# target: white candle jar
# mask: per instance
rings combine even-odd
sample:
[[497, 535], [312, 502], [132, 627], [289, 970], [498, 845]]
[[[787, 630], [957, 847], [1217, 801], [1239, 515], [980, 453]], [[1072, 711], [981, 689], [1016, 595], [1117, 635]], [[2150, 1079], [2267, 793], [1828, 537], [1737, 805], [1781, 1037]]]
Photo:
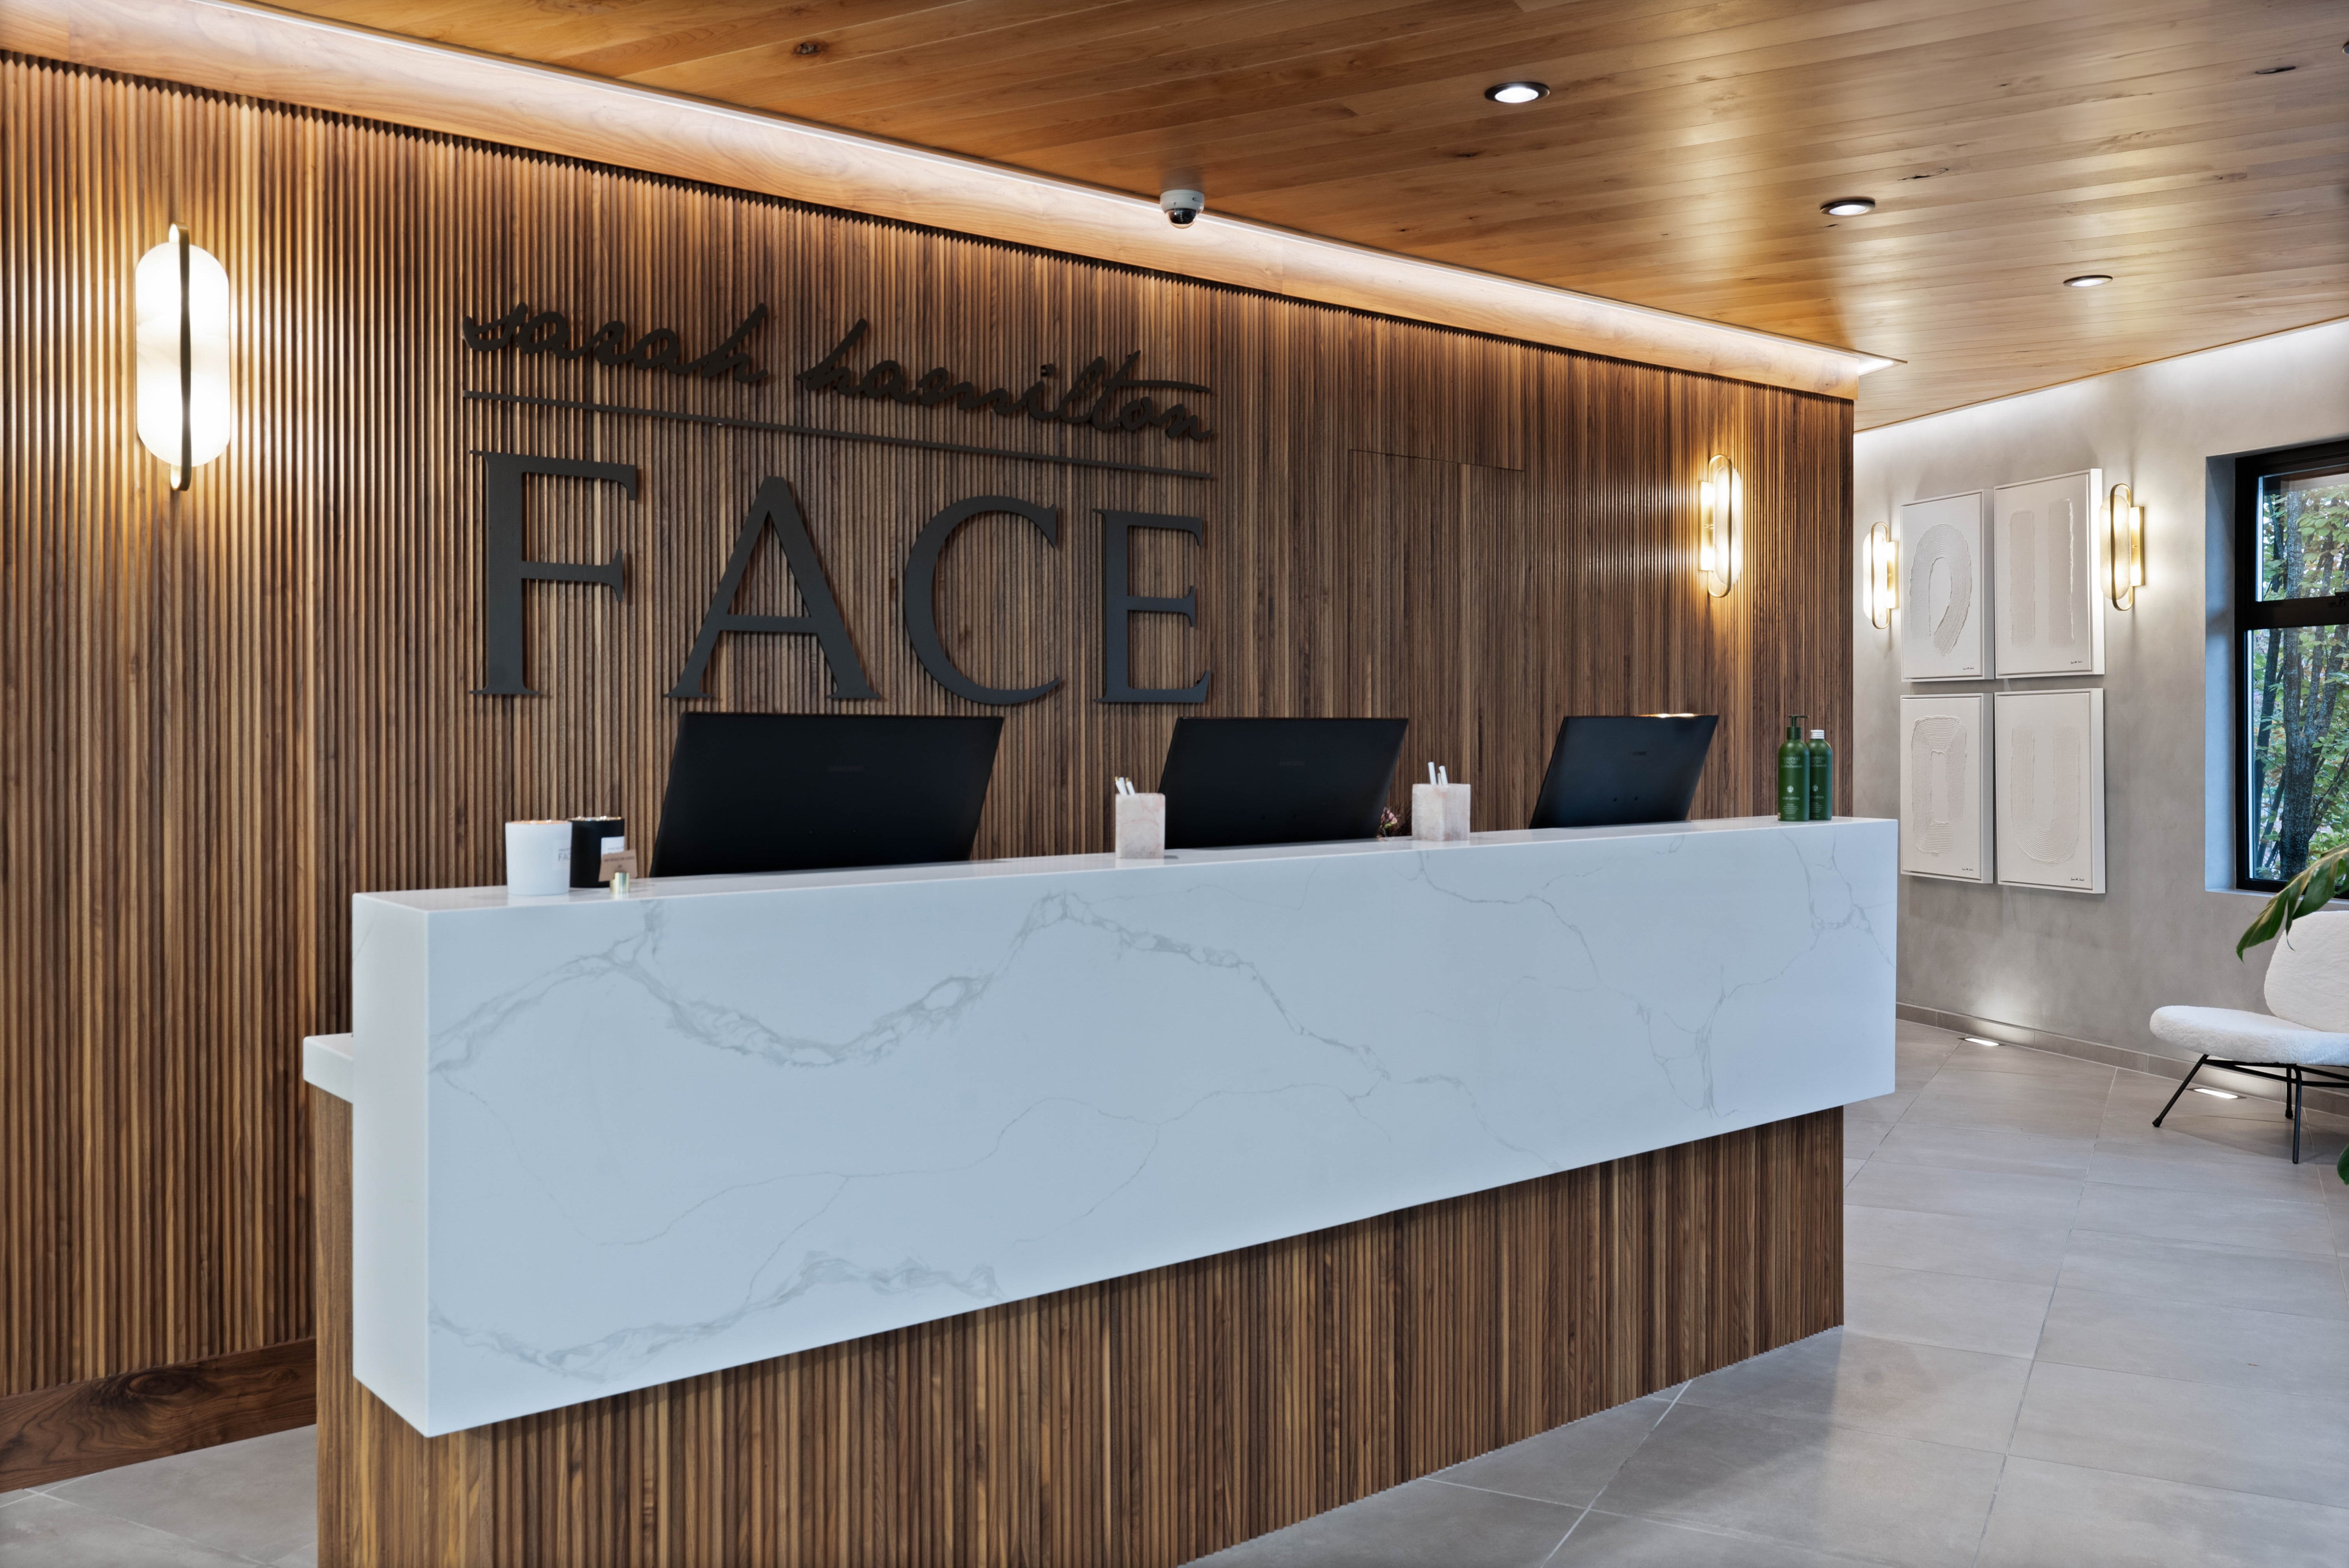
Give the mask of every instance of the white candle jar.
[[510, 821], [505, 824], [506, 886], [511, 896], [553, 896], [569, 892], [573, 829], [569, 820]]

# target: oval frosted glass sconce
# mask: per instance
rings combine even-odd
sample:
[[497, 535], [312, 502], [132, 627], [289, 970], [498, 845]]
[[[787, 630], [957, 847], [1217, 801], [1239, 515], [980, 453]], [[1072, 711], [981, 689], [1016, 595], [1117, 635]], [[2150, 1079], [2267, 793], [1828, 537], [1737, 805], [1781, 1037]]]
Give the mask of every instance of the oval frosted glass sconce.
[[1742, 573], [1743, 531], [1742, 480], [1729, 459], [1717, 455], [1710, 459], [1701, 491], [1699, 571], [1710, 596], [1725, 597]]
[[1880, 628], [1889, 627], [1891, 612], [1899, 607], [1899, 542], [1891, 535], [1886, 523], [1879, 521], [1872, 525], [1868, 536], [1868, 608], [1872, 625]]
[[171, 489], [187, 490], [194, 468], [219, 456], [228, 443], [233, 427], [229, 284], [222, 264], [208, 252], [192, 245], [185, 231], [174, 224], [166, 242], [150, 249], [138, 262], [134, 273], [137, 363], [136, 426], [142, 445], [171, 467]]
[[2125, 611], [2132, 609], [2137, 590], [2145, 584], [2143, 509], [2135, 502], [2131, 487], [2125, 483], [2112, 487], [2107, 508], [2109, 592], [2115, 608]]

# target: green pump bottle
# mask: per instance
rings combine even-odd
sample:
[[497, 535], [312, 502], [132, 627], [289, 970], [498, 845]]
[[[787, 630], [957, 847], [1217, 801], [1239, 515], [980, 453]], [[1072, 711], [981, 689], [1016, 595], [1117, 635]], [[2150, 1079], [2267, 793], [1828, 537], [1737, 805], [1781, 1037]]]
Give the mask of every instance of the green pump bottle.
[[1789, 719], [1785, 738], [1778, 751], [1778, 815], [1780, 821], [1797, 822], [1809, 820], [1809, 749], [1804, 736], [1804, 715], [1792, 715]]
[[1831, 820], [1834, 816], [1834, 754], [1822, 728], [1809, 731], [1808, 754], [1808, 819], [1812, 820]]

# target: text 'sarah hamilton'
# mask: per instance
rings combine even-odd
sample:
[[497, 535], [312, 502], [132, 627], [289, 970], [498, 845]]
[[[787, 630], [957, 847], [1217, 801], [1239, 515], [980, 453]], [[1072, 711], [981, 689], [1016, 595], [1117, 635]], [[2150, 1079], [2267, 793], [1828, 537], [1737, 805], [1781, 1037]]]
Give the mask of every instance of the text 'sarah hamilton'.
[[1148, 391], [1213, 392], [1205, 384], [1141, 378], [1133, 374], [1142, 354], [1133, 350], [1112, 370], [1105, 356], [1082, 367], [1066, 391], [1057, 393], [1051, 383], [1058, 368], [1050, 363], [1040, 366], [1038, 378], [1017, 396], [1002, 387], [983, 392], [945, 366], [934, 367], [914, 377], [895, 359], [882, 359], [861, 372], [845, 362], [868, 332], [870, 323], [860, 319], [826, 356], [794, 377], [799, 387], [811, 391], [927, 407], [951, 405], [963, 412], [991, 411], [1009, 419], [1024, 416], [1041, 423], [1085, 426], [1103, 431], [1161, 429], [1169, 439], [1211, 440], [1215, 433], [1181, 402], [1161, 409]]

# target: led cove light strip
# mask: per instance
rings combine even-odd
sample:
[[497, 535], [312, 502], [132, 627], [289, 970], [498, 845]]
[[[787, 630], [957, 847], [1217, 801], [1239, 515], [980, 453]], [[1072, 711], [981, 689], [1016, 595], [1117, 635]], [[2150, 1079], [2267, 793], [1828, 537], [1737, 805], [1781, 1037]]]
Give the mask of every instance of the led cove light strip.
[[1588, 353], [1845, 398], [1856, 396], [1857, 377], [1895, 360], [1225, 217], [1174, 229], [1152, 197], [1116, 191], [717, 102], [227, 0], [12, 0], [0, 9], [0, 47], [625, 167], [1214, 283]]

